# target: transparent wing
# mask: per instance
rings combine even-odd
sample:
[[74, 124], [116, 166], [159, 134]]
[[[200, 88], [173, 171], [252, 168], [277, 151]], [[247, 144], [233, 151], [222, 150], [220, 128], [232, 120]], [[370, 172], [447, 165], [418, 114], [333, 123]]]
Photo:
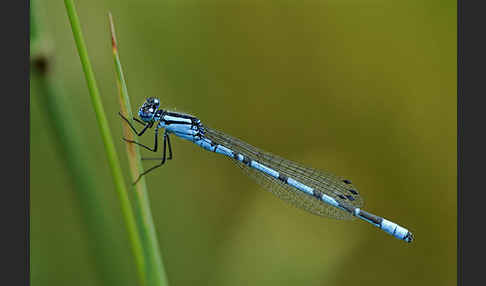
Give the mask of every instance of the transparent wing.
[[[329, 173], [306, 167], [254, 147], [245, 142], [219, 131], [205, 127], [205, 136], [215, 143], [220, 144], [234, 151], [252, 159], [304, 184], [314, 189], [322, 192], [338, 201], [350, 206], [360, 208], [363, 204], [363, 200], [356, 189], [349, 181]], [[352, 215], [342, 210], [326, 204], [314, 197], [306, 194], [286, 184], [281, 181], [256, 170], [235, 159], [231, 159], [259, 184], [272, 193], [283, 200], [297, 207], [317, 215], [327, 217], [339, 219], [354, 219]]]

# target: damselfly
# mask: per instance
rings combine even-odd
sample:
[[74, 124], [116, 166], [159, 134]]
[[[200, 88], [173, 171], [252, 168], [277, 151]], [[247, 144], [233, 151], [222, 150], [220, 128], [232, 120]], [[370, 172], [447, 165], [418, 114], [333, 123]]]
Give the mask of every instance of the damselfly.
[[121, 117], [126, 121], [137, 136], [143, 135], [146, 130], [155, 126], [155, 140], [153, 148], [147, 146], [135, 141], [123, 139], [128, 142], [137, 144], [153, 152], [157, 152], [159, 129], [164, 129], [163, 136], [163, 149], [162, 158], [149, 158], [150, 160], [157, 159], [161, 162], [140, 174], [135, 183], [144, 175], [161, 166], [168, 160], [172, 159], [172, 150], [169, 136], [173, 134], [181, 138], [192, 142], [209, 151], [229, 157], [267, 190], [284, 200], [295, 206], [317, 215], [339, 219], [351, 219], [357, 217], [376, 226], [397, 238], [409, 242], [413, 242], [413, 236], [411, 232], [395, 223], [360, 209], [363, 204], [363, 200], [356, 189], [349, 180], [324, 172], [309, 168], [261, 150], [226, 134], [203, 125], [199, 119], [193, 116], [177, 112], [173, 112], [161, 109], [159, 100], [155, 98], [147, 98], [139, 110], [138, 114], [140, 119], [133, 117], [134, 121], [144, 126], [139, 133], [128, 119], [120, 113]]

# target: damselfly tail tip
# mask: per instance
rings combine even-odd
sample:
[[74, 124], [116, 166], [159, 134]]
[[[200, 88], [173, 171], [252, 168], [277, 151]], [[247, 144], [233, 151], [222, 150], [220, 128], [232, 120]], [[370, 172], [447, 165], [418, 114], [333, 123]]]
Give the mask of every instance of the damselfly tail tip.
[[409, 230], [403, 240], [409, 243], [410, 243], [414, 240], [414, 236], [413, 235]]

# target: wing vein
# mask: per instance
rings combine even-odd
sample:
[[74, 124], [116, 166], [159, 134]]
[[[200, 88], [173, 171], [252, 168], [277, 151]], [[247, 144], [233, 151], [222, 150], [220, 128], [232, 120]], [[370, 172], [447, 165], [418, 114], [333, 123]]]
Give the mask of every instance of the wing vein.
[[[259, 149], [243, 141], [211, 128], [205, 127], [205, 136], [215, 143], [217, 143], [275, 170], [284, 175], [300, 182], [333, 198], [338, 201], [353, 207], [361, 207], [363, 204], [363, 198], [358, 194], [356, 189], [352, 184], [343, 182], [343, 179], [330, 173], [321, 171], [303, 166], [297, 163]], [[317, 215], [339, 219], [353, 219], [352, 215], [344, 211], [324, 203], [315, 197], [306, 194], [277, 179], [256, 170], [248, 166], [237, 160], [231, 159], [253, 179], [264, 188], [283, 200], [297, 207]]]

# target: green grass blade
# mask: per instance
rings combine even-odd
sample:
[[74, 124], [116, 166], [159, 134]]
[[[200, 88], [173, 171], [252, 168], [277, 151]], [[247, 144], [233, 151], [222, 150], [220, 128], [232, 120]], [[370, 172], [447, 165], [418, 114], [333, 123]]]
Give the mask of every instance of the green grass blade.
[[89, 59], [87, 50], [82, 33], [80, 23], [74, 5], [73, 0], [64, 0], [65, 6], [70, 21], [73, 34], [80, 59], [85, 76], [91, 100], [95, 113], [100, 132], [107, 156], [110, 169], [112, 174], [115, 187], [120, 203], [125, 224], [128, 233], [132, 251], [134, 255], [135, 261], [140, 282], [142, 285], [146, 285], [146, 269], [143, 248], [141, 243], [141, 239], [138, 232], [135, 218], [133, 214], [119, 161], [115, 149], [115, 147], [104, 111], [94, 74]]
[[[135, 211], [140, 218], [141, 224], [139, 225], [142, 238], [144, 242], [145, 252], [147, 259], [148, 277], [148, 285], [160, 286], [168, 284], [166, 273], [164, 267], [163, 262], [158, 243], [157, 236], [151, 213], [149, 197], [148, 196], [145, 178], [143, 176], [134, 187], [136, 191], [134, 202]], [[119, 92], [119, 98], [121, 113], [128, 118], [133, 117], [126, 84], [122, 69], [118, 51], [114, 25], [111, 13], [109, 13], [109, 18], [114, 61], [117, 78], [117, 84]], [[134, 182], [143, 169], [139, 146], [135, 144], [126, 144], [127, 155], [129, 160], [132, 179]], [[124, 137], [130, 140], [135, 140], [134, 136], [129, 127], [125, 122], [121, 120], [123, 127]]]
[[86, 239], [97, 277], [101, 285], [127, 285], [127, 277], [123, 274], [126, 270], [119, 257], [122, 250], [122, 244], [118, 241], [114, 241], [115, 223], [113, 219], [106, 211], [106, 204], [101, 192], [97, 188], [96, 176], [86, 162], [87, 152], [82, 148], [83, 144], [80, 140], [79, 129], [68, 102], [61, 84], [52, 74], [52, 60], [54, 56], [44, 43], [48, 41], [47, 34], [43, 28], [43, 22], [37, 0], [31, 0], [31, 53], [30, 57], [31, 63], [31, 86], [38, 100], [39, 107], [47, 121], [46, 128], [51, 133], [50, 137], [55, 145], [55, 149], [59, 154], [72, 183], [72, 189], [82, 220], [82, 224], [87, 235]]

